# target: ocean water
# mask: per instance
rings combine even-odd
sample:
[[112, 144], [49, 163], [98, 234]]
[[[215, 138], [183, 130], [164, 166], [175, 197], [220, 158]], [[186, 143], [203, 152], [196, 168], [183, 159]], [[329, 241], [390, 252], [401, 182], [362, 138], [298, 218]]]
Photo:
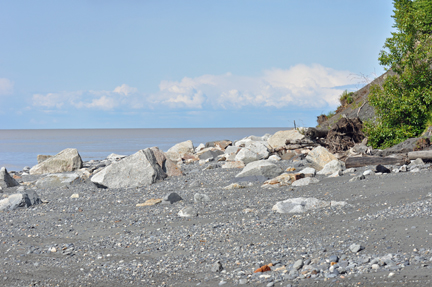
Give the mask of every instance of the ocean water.
[[211, 141], [226, 139], [234, 141], [252, 135], [261, 136], [267, 133], [272, 134], [280, 130], [291, 129], [286, 127], [270, 127], [268, 128], [198, 128], [156, 129], [61, 129], [31, 130], [0, 130], [0, 167], [4, 166], [10, 171], [20, 171], [26, 166], [32, 167], [37, 164], [37, 154], [54, 155], [66, 148], [76, 148], [84, 161], [95, 159], [100, 160], [105, 158], [112, 153], [130, 155], [141, 149], [156, 146], [165, 151], [177, 143], [191, 139], [195, 146]]

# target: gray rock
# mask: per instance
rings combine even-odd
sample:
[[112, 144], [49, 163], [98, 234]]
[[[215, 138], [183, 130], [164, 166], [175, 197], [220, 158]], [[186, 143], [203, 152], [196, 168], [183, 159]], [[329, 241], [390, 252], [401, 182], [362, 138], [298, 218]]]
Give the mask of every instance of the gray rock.
[[180, 210], [178, 214], [181, 217], [194, 217], [198, 215], [196, 210], [191, 206], [187, 206]]
[[233, 154], [231, 153], [237, 154], [238, 152], [241, 148], [236, 146], [229, 146], [225, 149], [224, 153], [225, 151], [225, 154]]
[[209, 196], [205, 194], [200, 194], [198, 193], [194, 195], [194, 202], [198, 203], [199, 202], [208, 202], [210, 201], [210, 197]]
[[14, 178], [10, 176], [5, 167], [2, 167], [0, 170], [0, 186], [1, 188], [5, 188], [12, 187], [20, 185], [19, 184]]
[[192, 181], [189, 185], [188, 184], [189, 188], [194, 188], [201, 187], [201, 185], [199, 181], [196, 180]]
[[34, 192], [29, 194], [27, 193], [23, 193], [13, 194], [6, 198], [2, 200], [0, 200], [0, 210], [14, 210], [20, 207], [27, 207], [32, 206], [32, 205], [41, 203], [41, 201], [36, 192]]
[[349, 248], [352, 251], [350, 252], [356, 253], [364, 249], [360, 244], [354, 244], [356, 243], [352, 244], [351, 244]]
[[375, 175], [375, 172], [370, 169], [363, 172], [364, 177], [365, 176], [371, 175]]
[[343, 174], [346, 174], [356, 172], [356, 169], [354, 168], [350, 168], [345, 170], [344, 169]]
[[222, 154], [224, 154], [224, 152], [220, 150], [210, 150], [203, 153], [204, 154], [199, 155], [199, 159], [202, 160], [210, 159], [214, 159], [218, 156]]
[[39, 188], [55, 188], [74, 184], [78, 184], [82, 181], [77, 173], [66, 173], [64, 174], [51, 174], [44, 177], [36, 181], [36, 186]]
[[266, 142], [253, 141], [251, 142], [246, 143], [245, 147], [257, 154], [258, 154], [260, 160], [261, 159], [267, 159], [269, 156], [269, 151]]
[[170, 193], [169, 193], [163, 197], [162, 202], [162, 204], [172, 204], [179, 201], [183, 200], [181, 196], [174, 192]]
[[147, 148], [127, 157], [120, 161], [113, 163], [96, 174], [91, 179], [92, 182], [98, 185], [110, 188], [126, 188], [144, 186], [152, 184], [159, 180], [163, 179], [167, 176], [158, 163], [151, 149]]
[[345, 170], [345, 163], [341, 161], [337, 160], [333, 160], [324, 165], [323, 169], [318, 172], [317, 173], [317, 174], [324, 175], [334, 174], [334, 173]]
[[73, 171], [82, 168], [83, 163], [81, 158], [77, 150], [73, 148], [69, 148], [62, 151], [56, 155], [47, 159], [40, 163], [30, 169], [30, 174], [39, 174], [56, 173], [60, 173]]
[[268, 178], [273, 178], [281, 174], [283, 171], [279, 166], [274, 163], [270, 161], [265, 160], [262, 160], [258, 161], [252, 162], [246, 165], [244, 169], [240, 173], [235, 176], [238, 177], [246, 177], [255, 176], [259, 177], [262, 176]]
[[318, 183], [320, 181], [317, 178], [307, 177], [294, 181], [292, 184], [292, 186], [306, 186], [310, 184]]
[[303, 267], [303, 261], [304, 260], [300, 259], [296, 261], [295, 261], [293, 265], [293, 268], [297, 270], [298, 270]]
[[211, 271], [214, 272], [221, 272], [223, 269], [223, 267], [220, 261], [218, 261], [214, 263], [211, 266]]

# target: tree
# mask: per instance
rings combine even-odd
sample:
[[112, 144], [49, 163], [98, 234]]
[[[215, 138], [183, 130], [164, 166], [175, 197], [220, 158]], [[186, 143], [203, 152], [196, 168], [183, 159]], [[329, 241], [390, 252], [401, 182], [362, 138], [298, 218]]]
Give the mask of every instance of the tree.
[[410, 137], [415, 137], [422, 133], [428, 121], [432, 120], [431, 114], [432, 100], [432, 0], [394, 0], [394, 15], [395, 23], [393, 27], [397, 29], [386, 41], [379, 57], [379, 63], [388, 69], [392, 69], [396, 74], [387, 76], [382, 86], [374, 85], [369, 96], [369, 102], [375, 109], [377, 117], [375, 122], [366, 122], [365, 131], [369, 138], [369, 142], [375, 147], [385, 148], [398, 143]]

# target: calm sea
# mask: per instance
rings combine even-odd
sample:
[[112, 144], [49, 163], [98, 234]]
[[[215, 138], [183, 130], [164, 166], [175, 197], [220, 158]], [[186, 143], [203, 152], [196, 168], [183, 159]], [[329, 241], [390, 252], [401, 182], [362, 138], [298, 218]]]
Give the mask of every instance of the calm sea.
[[156, 146], [165, 151], [177, 143], [188, 140], [193, 140], [194, 146], [211, 141], [226, 139], [234, 141], [252, 135], [261, 136], [267, 133], [272, 134], [280, 130], [286, 130], [291, 128], [192, 128], [179, 129], [85, 129], [9, 130], [0, 130], [0, 167], [4, 166], [10, 171], [20, 171], [26, 166], [33, 166], [37, 164], [37, 154], [54, 155], [66, 148], [77, 148], [83, 160], [87, 161], [93, 159], [102, 160], [112, 153], [130, 155], [141, 149]]

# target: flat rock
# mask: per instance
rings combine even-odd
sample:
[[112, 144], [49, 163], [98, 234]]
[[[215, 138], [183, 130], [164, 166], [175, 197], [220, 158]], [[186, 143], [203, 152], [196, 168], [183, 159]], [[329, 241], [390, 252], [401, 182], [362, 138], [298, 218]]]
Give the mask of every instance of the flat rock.
[[56, 155], [51, 157], [40, 163], [30, 169], [30, 174], [34, 175], [41, 174], [70, 172], [82, 168], [83, 163], [81, 158], [77, 150], [73, 148], [69, 148], [62, 151]]
[[110, 188], [129, 188], [149, 185], [154, 183], [157, 181], [165, 178], [166, 174], [158, 164], [152, 150], [147, 148], [127, 157], [121, 161], [113, 163], [96, 174], [91, 179], [92, 182], [98, 185]]
[[283, 171], [279, 166], [274, 163], [270, 161], [265, 160], [262, 160], [258, 161], [252, 162], [246, 165], [244, 169], [240, 173], [235, 176], [237, 177], [258, 176], [268, 177], [266, 178], [273, 178], [281, 174]]
[[302, 213], [309, 210], [321, 208], [329, 206], [330, 202], [325, 201], [314, 198], [306, 198], [301, 197], [297, 198], [288, 199], [284, 201], [278, 202], [273, 206], [272, 210], [276, 211], [279, 213]]
[[314, 176], [318, 173], [317, 172], [314, 168], [308, 167], [303, 169], [299, 172], [305, 175], [305, 177], [316, 177]]
[[147, 200], [143, 203], [136, 204], [137, 207], [150, 206], [152, 206], [158, 204], [162, 202], [162, 199], [156, 199], [152, 198], [152, 199]]
[[295, 181], [292, 184], [292, 186], [306, 186], [310, 184], [318, 183], [320, 181], [316, 178], [310, 177], [306, 177]]
[[39, 188], [54, 188], [75, 184], [77, 184], [81, 182], [80, 176], [76, 173], [66, 173], [64, 174], [51, 174], [37, 180], [35, 185]]
[[20, 184], [12, 177], [10, 175], [5, 167], [2, 167], [0, 170], [0, 188], [5, 188], [17, 186]]

